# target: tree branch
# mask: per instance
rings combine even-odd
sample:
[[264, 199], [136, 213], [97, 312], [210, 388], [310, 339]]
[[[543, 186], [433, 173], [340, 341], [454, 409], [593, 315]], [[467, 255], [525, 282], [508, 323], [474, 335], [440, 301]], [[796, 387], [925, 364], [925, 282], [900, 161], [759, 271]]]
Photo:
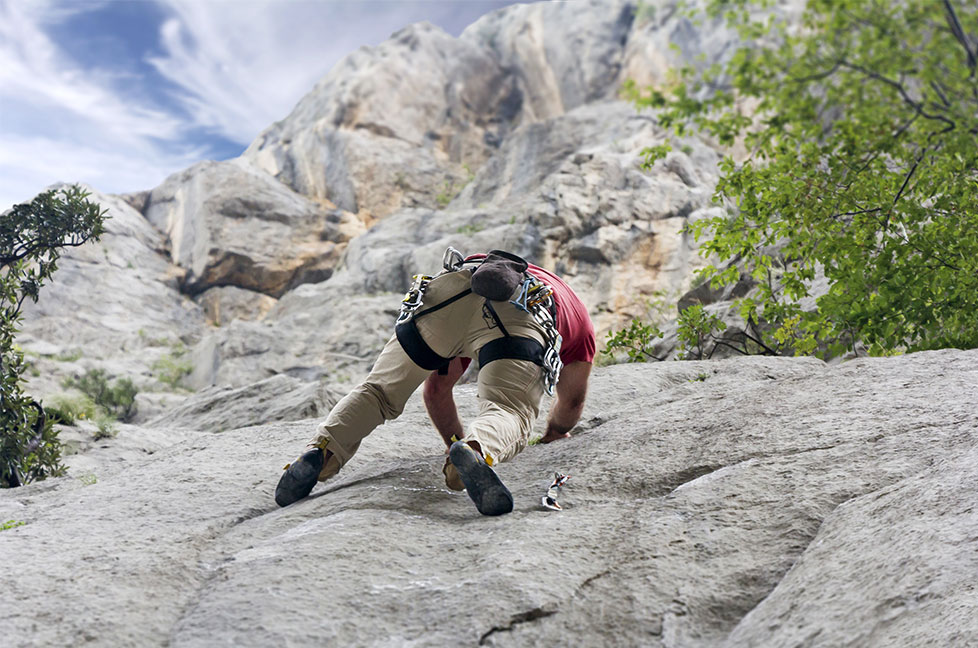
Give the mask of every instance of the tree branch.
[[856, 64], [843, 60], [840, 65], [861, 73], [872, 79], [879, 81], [894, 88], [901, 96], [906, 104], [921, 116], [927, 119], [943, 122], [953, 129], [956, 125], [954, 121], [942, 115], [933, 114], [926, 112], [921, 104], [913, 99], [907, 92], [905, 87], [900, 83], [873, 71]]
[[789, 81], [797, 83], [806, 83], [812, 81], [821, 80], [830, 76], [836, 72], [842, 64], [843, 60], [837, 60], [831, 68], [825, 71], [802, 77], [788, 77]]
[[945, 108], [946, 107], [950, 107], [951, 103], [936, 80], [931, 80], [930, 85], [935, 92], [939, 97]]
[[965, 33], [958, 19], [950, 0], [944, 0], [945, 13], [952, 33], [961, 45], [965, 51], [967, 56], [967, 65], [970, 70], [969, 78], [974, 78], [978, 67], [978, 58], [972, 50]]

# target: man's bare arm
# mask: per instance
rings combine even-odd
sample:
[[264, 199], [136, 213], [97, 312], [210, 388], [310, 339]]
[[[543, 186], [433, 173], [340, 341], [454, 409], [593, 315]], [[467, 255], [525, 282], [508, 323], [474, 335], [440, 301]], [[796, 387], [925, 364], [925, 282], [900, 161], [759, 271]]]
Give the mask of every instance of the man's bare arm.
[[570, 436], [570, 431], [578, 422], [582, 414], [586, 397], [588, 382], [592, 364], [588, 362], [578, 361], [569, 364], [563, 367], [556, 388], [556, 399], [551, 409], [545, 434], [540, 441], [547, 443]]
[[457, 357], [452, 359], [446, 375], [440, 375], [436, 372], [432, 372], [426, 380], [423, 389], [423, 400], [430, 419], [447, 446], [451, 445], [453, 436], [460, 439], [464, 436], [463, 429], [452, 394], [453, 387], [459, 379], [464, 371], [461, 359]]

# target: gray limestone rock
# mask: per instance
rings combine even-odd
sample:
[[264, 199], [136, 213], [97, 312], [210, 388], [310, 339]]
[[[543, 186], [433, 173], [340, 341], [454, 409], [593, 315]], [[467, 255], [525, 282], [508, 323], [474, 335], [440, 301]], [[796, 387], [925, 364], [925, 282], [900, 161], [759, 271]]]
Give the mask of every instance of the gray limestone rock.
[[181, 270], [169, 262], [163, 253], [164, 237], [125, 201], [118, 197], [93, 192], [90, 198], [108, 210], [104, 234], [99, 242], [90, 242], [78, 248], [65, 249], [52, 280], [42, 287], [38, 303], [26, 302], [23, 308], [24, 321], [16, 340], [34, 366], [26, 375], [29, 391], [34, 397], [46, 398], [64, 393], [63, 380], [91, 369], [104, 369], [112, 380], [124, 377], [132, 379], [141, 391], [157, 391], [154, 365], [174, 348], [197, 341], [205, 322], [201, 309], [177, 289]]
[[204, 162], [172, 176], [150, 194], [145, 212], [147, 220], [166, 235], [169, 253], [174, 262], [186, 271], [180, 285], [184, 292], [195, 295], [213, 287], [230, 285], [277, 297], [299, 284], [324, 280], [330, 276], [349, 237], [344, 227], [352, 217], [317, 203], [290, 190], [271, 177], [238, 160], [224, 163]]
[[146, 425], [157, 428], [181, 428], [199, 430], [207, 432], [221, 432], [255, 425], [325, 416], [341, 396], [322, 385], [281, 374], [241, 387], [211, 387], [200, 390], [176, 407], [171, 408], [162, 416]]
[[634, 6], [621, 0], [589, 0], [575, 3], [538, 3], [518, 5], [488, 14], [468, 27], [461, 36], [461, 40], [477, 43], [490, 51], [502, 67], [513, 75], [521, 99], [519, 120], [524, 123], [551, 118], [588, 103], [613, 98], [618, 90], [618, 79], [625, 47], [634, 20]]
[[261, 320], [278, 301], [263, 293], [232, 286], [219, 286], [210, 288], [197, 296], [195, 300], [202, 308], [208, 322], [216, 326], [226, 325], [235, 320]]
[[[84, 481], [76, 475], [0, 492], [0, 519], [27, 523], [0, 533], [8, 596], [0, 600], [6, 640], [11, 646], [93, 643], [186, 646], [312, 643], [401, 644], [724, 646], [873, 646], [966, 645], [978, 632], [978, 601], [969, 582], [978, 545], [973, 514], [977, 431], [976, 351], [941, 351], [826, 365], [814, 359], [773, 358], [615, 366], [596, 370], [582, 422], [571, 439], [532, 447], [497, 469], [517, 500], [514, 513], [498, 518], [480, 517], [465, 494], [448, 491], [442, 484], [443, 447], [415, 396], [402, 418], [376, 429], [351, 463], [304, 501], [280, 510], [271, 497], [282, 465], [295, 457], [314, 432], [316, 420], [255, 426], [213, 435], [200, 432], [109, 469], [86, 465]], [[560, 497], [564, 512], [545, 511], [539, 503], [555, 470], [571, 475]], [[464, 420], [477, 410], [475, 390], [465, 385], [456, 396]]]
[[435, 26], [423, 22], [405, 28], [377, 47], [362, 48], [343, 59], [296, 107], [290, 116], [261, 133], [244, 156], [294, 189], [315, 198], [328, 199], [348, 211], [366, 211], [379, 218], [402, 206], [436, 206], [440, 195], [465, 184], [466, 167], [479, 167], [493, 148], [488, 142], [499, 141], [513, 115], [509, 115], [514, 89], [497, 61], [484, 49], [465, 40], [453, 38]]
[[[90, 422], [67, 429], [69, 476], [0, 492], [0, 519], [27, 523], [0, 532], [6, 594], [0, 601], [4, 645], [432, 645], [608, 645], [665, 647], [970, 645], [978, 634], [978, 598], [971, 583], [978, 553], [974, 508], [978, 435], [976, 351], [942, 351], [826, 364], [813, 359], [755, 357], [595, 368], [584, 416], [570, 440], [534, 446], [497, 470], [517, 499], [514, 513], [489, 520], [478, 515], [467, 496], [443, 486], [444, 448], [415, 394], [402, 417], [377, 429], [338, 476], [295, 505], [279, 510], [271, 496], [283, 465], [300, 453], [329, 407], [365, 373], [392, 331], [401, 296], [415, 272], [437, 272], [447, 245], [469, 253], [504, 247], [563, 275], [589, 306], [599, 334], [647, 311], [649, 301], [699, 303], [737, 325], [730, 299], [751, 288], [749, 280], [727, 292], [692, 287], [691, 272], [704, 263], [684, 225], [725, 213], [711, 202], [720, 152], [698, 137], [673, 141], [673, 152], [647, 170], [641, 166], [643, 148], [668, 141], [653, 116], [615, 99], [622, 79], [658, 84], [677, 59], [664, 45], [673, 42], [714, 62], [729, 53], [732, 36], [709, 21], [698, 26], [676, 13], [676, 4], [614, 1], [516, 5], [486, 16], [456, 40], [431, 25], [415, 25], [346, 58], [282, 121], [265, 130], [239, 161], [197, 164], [148, 193], [96, 197], [112, 214], [103, 242], [68, 251], [37, 305], [28, 304], [19, 341], [32, 365], [27, 391], [46, 399], [64, 393], [63, 378], [99, 368], [140, 388], [135, 425], [118, 424], [118, 437], [95, 440]], [[571, 474], [557, 514], [538, 505], [555, 471]], [[462, 384], [455, 395], [464, 422], [479, 411], [476, 389]], [[802, 4], [793, 0], [774, 7], [790, 14]], [[661, 351], [675, 347], [674, 325]]]

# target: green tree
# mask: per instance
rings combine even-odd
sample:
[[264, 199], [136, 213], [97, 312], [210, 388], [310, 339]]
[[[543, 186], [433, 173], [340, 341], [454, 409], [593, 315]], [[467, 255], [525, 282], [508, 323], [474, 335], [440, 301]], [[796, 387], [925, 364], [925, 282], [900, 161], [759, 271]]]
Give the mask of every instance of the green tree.
[[0, 216], [0, 487], [16, 486], [63, 472], [60, 462], [60, 446], [51, 421], [45, 416], [41, 405], [22, 392], [22, 375], [25, 368], [23, 354], [14, 342], [25, 298], [36, 302], [42, 284], [55, 273], [62, 248], [79, 246], [90, 240], [97, 240], [103, 231], [105, 212], [99, 205], [88, 200], [89, 194], [76, 185], [43, 193], [28, 203], [17, 205]]
[[[764, 348], [792, 349], [799, 354], [837, 355], [863, 342], [872, 354], [978, 345], [978, 122], [978, 3], [957, 1], [809, 0], [800, 24], [788, 25], [768, 3], [710, 0], [707, 12], [739, 30], [742, 44], [726, 64], [702, 69], [686, 68], [671, 87], [627, 88], [639, 105], [658, 108], [660, 122], [681, 134], [698, 129], [726, 145], [742, 144], [748, 152], [742, 160], [724, 159], [715, 198], [730, 209], [731, 216], [702, 221], [693, 226], [704, 253], [728, 262], [724, 269], [706, 268], [705, 275], [717, 286], [734, 281], [743, 267], [760, 283], [757, 291], [740, 302], [743, 319], [766, 323]], [[814, 309], [801, 307], [815, 280], [824, 274], [829, 291], [816, 299]], [[649, 165], [669, 148], [659, 145], [646, 151]]]

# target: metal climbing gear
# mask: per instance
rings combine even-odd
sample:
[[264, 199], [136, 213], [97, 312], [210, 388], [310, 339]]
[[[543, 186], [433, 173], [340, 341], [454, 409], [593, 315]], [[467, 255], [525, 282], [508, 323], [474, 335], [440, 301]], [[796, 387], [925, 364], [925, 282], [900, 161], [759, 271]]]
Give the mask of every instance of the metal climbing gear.
[[553, 481], [548, 489], [547, 494], [542, 498], [541, 503], [545, 508], [558, 511], [563, 510], [557, 500], [561, 487], [565, 484], [570, 475], [563, 475], [555, 471]]
[[519, 309], [529, 314], [543, 328], [545, 347], [543, 360], [544, 380], [547, 394], [553, 396], [563, 364], [559, 354], [562, 343], [562, 337], [556, 329], [556, 320], [555, 316], [556, 308], [552, 289], [534, 276], [527, 273], [516, 299], [509, 301]]
[[449, 246], [446, 250], [443, 256], [443, 271], [450, 272], [458, 271], [464, 265], [464, 257], [458, 250], [453, 247]]
[[464, 257], [458, 250], [452, 247], [448, 247], [443, 256], [443, 270], [434, 276], [421, 274], [413, 275], [413, 284], [402, 300], [401, 307], [395, 324], [403, 324], [410, 320], [414, 314], [423, 304], [423, 296], [428, 286], [433, 279], [446, 273], [460, 270], [464, 263]]
[[400, 311], [395, 324], [401, 324], [409, 321], [415, 312], [423, 303], [423, 294], [434, 277], [428, 275], [418, 274], [413, 276], [413, 284], [402, 300]]

